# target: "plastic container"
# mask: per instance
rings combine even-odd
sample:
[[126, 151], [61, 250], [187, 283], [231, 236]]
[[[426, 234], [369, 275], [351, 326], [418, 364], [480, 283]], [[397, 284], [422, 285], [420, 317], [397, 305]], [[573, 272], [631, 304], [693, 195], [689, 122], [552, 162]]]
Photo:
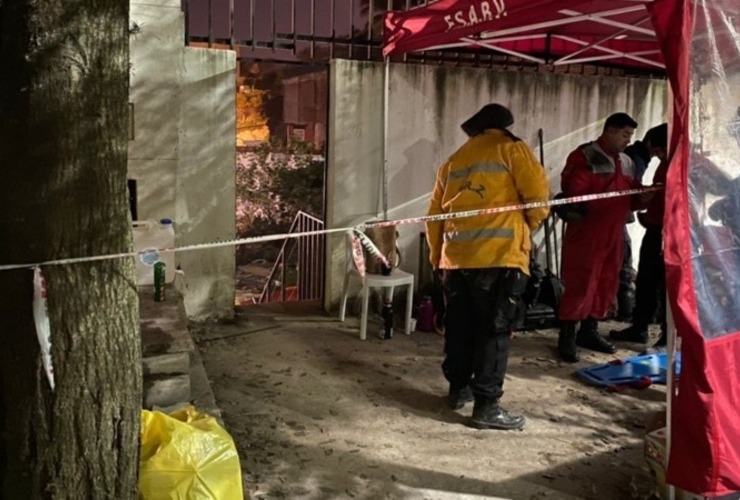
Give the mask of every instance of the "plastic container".
[[435, 328], [434, 319], [434, 308], [432, 300], [430, 296], [423, 296], [419, 307], [418, 314], [417, 329], [422, 332], [433, 332]]
[[137, 285], [154, 285], [154, 264], [162, 261], [165, 265], [165, 283], [170, 283], [175, 279], [175, 252], [160, 252], [159, 250], [175, 247], [175, 234], [171, 219], [163, 219], [159, 222], [151, 220], [133, 222], [133, 230], [134, 248], [137, 253], [136, 262]]

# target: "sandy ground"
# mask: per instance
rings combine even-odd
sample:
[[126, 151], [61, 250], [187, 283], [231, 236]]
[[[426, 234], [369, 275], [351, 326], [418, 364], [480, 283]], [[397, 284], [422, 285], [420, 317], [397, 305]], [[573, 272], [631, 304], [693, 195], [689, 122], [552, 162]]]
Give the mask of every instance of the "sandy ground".
[[[654, 412], [664, 409], [665, 389], [662, 385], [616, 393], [589, 386], [574, 377], [575, 368], [614, 359], [606, 355], [586, 354], [578, 365], [561, 364], [554, 358], [555, 330], [517, 334], [512, 350], [502, 406], [525, 414], [528, 420], [524, 431], [477, 430], [466, 426], [473, 405], [454, 412], [446, 406], [446, 383], [441, 374], [442, 336], [418, 332], [406, 337], [399, 329], [392, 340], [384, 341], [371, 334], [381, 326], [369, 326], [368, 341], [359, 341], [357, 318], [350, 318], [343, 324], [321, 312], [315, 304], [295, 304], [241, 307], [233, 324], [191, 326], [227, 429], [234, 436], [242, 463], [245, 494], [248, 498], [462, 499], [475, 498], [546, 499], [614, 499], [649, 498], [652, 483], [642, 455], [645, 424]], [[621, 350], [618, 357], [635, 356], [635, 350]], [[602, 332], [623, 325], [603, 323]]]
[[236, 294], [235, 301], [238, 306], [252, 305], [261, 295], [266, 281], [272, 269], [273, 264], [262, 259], [258, 259], [251, 263], [238, 266], [236, 272]]

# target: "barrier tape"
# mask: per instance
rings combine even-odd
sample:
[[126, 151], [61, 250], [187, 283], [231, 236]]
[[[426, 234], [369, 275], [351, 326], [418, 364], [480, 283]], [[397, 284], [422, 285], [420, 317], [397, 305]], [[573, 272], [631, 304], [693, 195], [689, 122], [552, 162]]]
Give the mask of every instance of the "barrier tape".
[[381, 261], [382, 265], [389, 269], [392, 267], [387, 258], [377, 247], [367, 235], [362, 231], [356, 228], [349, 229], [349, 232], [354, 234], [358, 238], [360, 242], [370, 253]]
[[383, 221], [359, 224], [355, 229], [362, 229], [400, 225], [421, 222], [428, 222], [441, 221], [456, 218], [461, 218], [482, 215], [494, 214], [512, 211], [516, 211], [555, 206], [627, 196], [665, 189], [662, 185], [622, 191], [577, 196], [553, 200], [547, 200], [539, 202], [533, 202], [507, 206], [441, 214], [387, 221]]
[[[360, 240], [367, 248], [369, 243], [373, 248], [368, 248], [375, 256], [381, 259], [387, 265], [387, 259], [363, 233], [366, 229], [426, 222], [433, 222], [484, 215], [489, 215], [507, 212], [541, 208], [621, 197], [662, 190], [664, 185], [620, 191], [577, 196], [553, 200], [525, 203], [514, 205], [408, 218], [394, 220], [363, 223], [352, 227], [345, 227], [303, 232], [277, 234], [244, 238], [218, 242], [189, 245], [181, 247], [165, 248], [156, 250], [163, 253], [193, 251], [296, 238], [315, 235], [353, 232], [361, 235]], [[63, 265], [119, 259], [120, 258], [136, 257], [152, 249], [141, 251], [59, 259], [35, 263], [0, 265], [0, 271], [27, 269], [46, 266]]]

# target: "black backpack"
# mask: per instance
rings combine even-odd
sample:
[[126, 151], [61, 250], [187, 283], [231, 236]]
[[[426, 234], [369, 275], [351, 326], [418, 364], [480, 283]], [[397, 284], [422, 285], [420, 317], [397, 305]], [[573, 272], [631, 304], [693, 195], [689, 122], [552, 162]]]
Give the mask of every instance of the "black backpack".
[[561, 281], [548, 269], [543, 270], [533, 256], [530, 260], [530, 275], [525, 292], [522, 296], [515, 330], [531, 330], [551, 328], [557, 326], [557, 312], [563, 289]]

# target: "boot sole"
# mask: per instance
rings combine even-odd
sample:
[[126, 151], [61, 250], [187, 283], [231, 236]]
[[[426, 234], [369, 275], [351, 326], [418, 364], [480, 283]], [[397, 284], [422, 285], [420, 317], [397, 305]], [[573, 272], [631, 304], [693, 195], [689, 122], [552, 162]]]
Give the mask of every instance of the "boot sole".
[[612, 350], [600, 349], [593, 348], [582, 346], [578, 346], [583, 349], [588, 350], [594, 352], [605, 354], [615, 354], [617, 353], [617, 349]]
[[612, 348], [610, 348], [599, 346], [581, 344], [577, 343], [577, 347], [584, 349], [606, 354], [615, 354], [617, 351], [616, 347], [612, 346]]
[[562, 355], [559, 356], [561, 360], [562, 361], [566, 363], [573, 364], [580, 362], [580, 358], [578, 357], [567, 357]]
[[506, 430], [521, 430], [525, 425], [524, 421], [520, 424], [516, 426], [506, 426], [497, 424], [493, 424], [486, 422], [472, 420], [472, 426], [475, 428], [485, 430], [485, 429]]
[[556, 351], [556, 356], [562, 361], [568, 363], [577, 363], [580, 361], [580, 357], [578, 356], [577, 351], [575, 353], [565, 352], [558, 347]]

